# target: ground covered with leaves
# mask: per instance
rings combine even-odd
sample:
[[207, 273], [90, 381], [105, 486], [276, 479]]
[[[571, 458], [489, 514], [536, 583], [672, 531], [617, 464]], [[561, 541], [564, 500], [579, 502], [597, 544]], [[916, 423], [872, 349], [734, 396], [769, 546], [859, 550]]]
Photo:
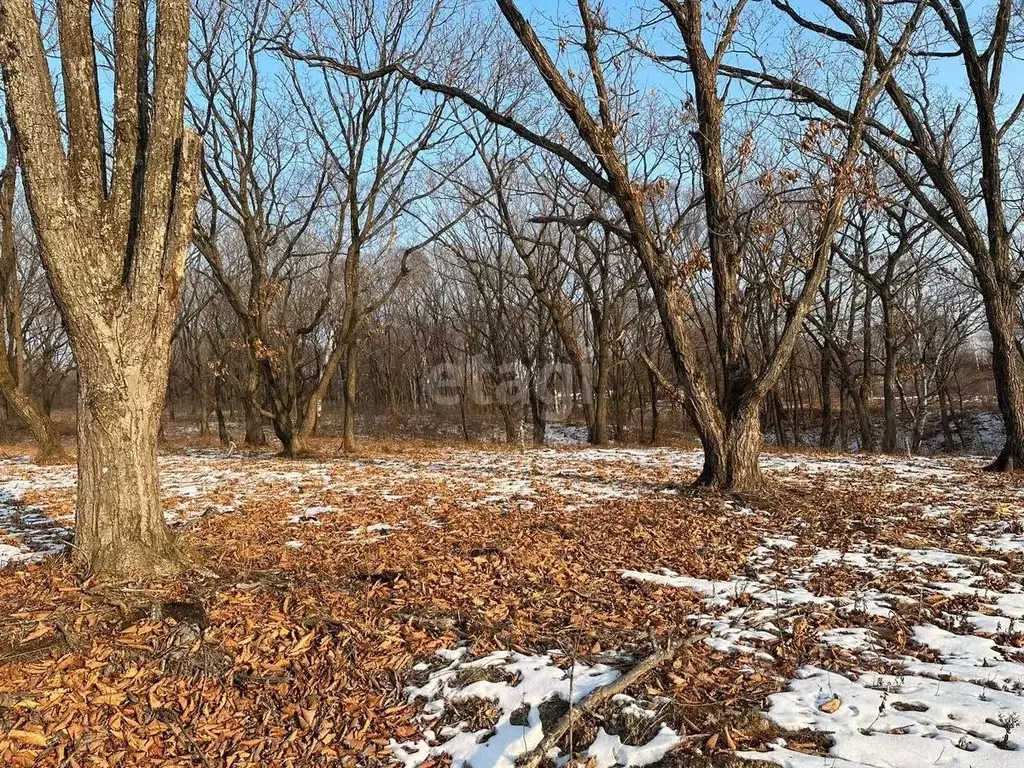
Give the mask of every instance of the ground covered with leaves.
[[[0, 463], [0, 618], [0, 766], [513, 766], [537, 756], [552, 765], [729, 765], [765, 762], [793, 766], [1024, 766], [1024, 505], [1018, 478], [982, 475], [979, 460], [770, 455], [763, 460], [772, 491], [754, 500], [688, 493], [700, 459], [695, 451], [660, 449], [477, 451], [408, 445], [368, 449], [359, 457], [293, 461], [187, 449], [161, 459], [167, 513], [197, 569], [185, 577], [145, 586], [89, 582], [61, 556], [73, 508], [74, 468], [35, 467], [16, 455]], [[666, 648], [668, 658], [621, 691], [593, 705], [593, 696]], [[569, 720], [572, 724], [544, 756], [536, 752], [543, 739]]]

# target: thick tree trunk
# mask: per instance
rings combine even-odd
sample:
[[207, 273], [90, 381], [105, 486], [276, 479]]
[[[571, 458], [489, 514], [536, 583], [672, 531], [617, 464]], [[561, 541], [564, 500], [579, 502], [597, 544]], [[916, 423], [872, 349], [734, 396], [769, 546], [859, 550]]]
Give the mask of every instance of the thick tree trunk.
[[709, 435], [703, 438], [704, 466], [696, 482], [696, 486], [713, 488], [725, 491], [742, 493], [759, 491], [763, 486], [763, 479], [760, 468], [759, 458], [762, 446], [762, 436], [756, 407], [752, 414], [748, 411], [735, 417], [727, 422], [725, 429], [720, 435]]
[[275, 421], [274, 426], [275, 433], [282, 445], [282, 449], [280, 455], [284, 458], [299, 458], [306, 454], [305, 442], [295, 429]]
[[1006, 433], [1004, 446], [996, 460], [986, 467], [986, 471], [1007, 471], [1024, 469], [1024, 362], [1014, 344], [1016, 295], [1004, 301], [986, 301], [986, 310], [993, 347], [993, 368], [998, 404], [1004, 423]]
[[182, 561], [162, 514], [157, 476], [156, 449], [167, 380], [171, 337], [199, 191], [200, 137], [184, 129], [183, 112], [188, 70], [189, 5], [182, 0], [158, 3], [153, 21], [155, 58], [141, 65], [151, 19], [119, 3], [113, 15], [115, 91], [110, 117], [117, 130], [111, 133], [112, 153], [108, 155], [102, 141], [104, 116], [95, 73], [95, 44], [91, 33], [89, 7], [63, 0], [56, 5], [64, 94], [59, 110], [53, 94], [50, 63], [32, 1], [4, 2], [0, 19], [0, 46], [7, 52], [3, 72], [7, 102], [20, 149], [26, 195], [47, 276], [68, 332], [78, 369], [78, 487], [75, 553], [92, 571], [132, 577], [166, 574], [180, 569]]
[[182, 558], [165, 520], [160, 500], [157, 464], [157, 439], [163, 402], [162, 388], [148, 383], [147, 373], [140, 368], [115, 370], [79, 355], [78, 435], [78, 468], [79, 472], [75, 546], [76, 552], [92, 571], [130, 577], [173, 574], [181, 568]]
[[255, 402], [258, 395], [260, 380], [258, 373], [250, 369], [246, 381], [246, 387], [243, 397], [243, 406], [245, 422], [245, 444], [252, 447], [262, 447], [266, 445], [267, 440], [263, 425], [263, 417]]
[[520, 441], [520, 428], [521, 422], [517, 419], [515, 410], [509, 406], [501, 406], [501, 412], [505, 435], [506, 444], [510, 445], [514, 445]]

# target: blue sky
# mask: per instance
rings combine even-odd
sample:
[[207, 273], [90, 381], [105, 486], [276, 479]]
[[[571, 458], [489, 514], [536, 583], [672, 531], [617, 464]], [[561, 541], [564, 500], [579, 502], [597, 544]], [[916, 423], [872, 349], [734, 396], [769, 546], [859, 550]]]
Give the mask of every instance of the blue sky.
[[[519, 7], [537, 26], [539, 31], [543, 30], [545, 18], [578, 19], [576, 0], [518, 0]], [[1004, 65], [1003, 84], [1003, 99], [1011, 108], [1024, 90], [1024, 49], [1020, 58], [1007, 57]], [[932, 61], [932, 70], [935, 74], [934, 82], [952, 91], [960, 91], [965, 85], [962, 63], [957, 59], [937, 59]], [[815, 0], [792, 0], [794, 6], [809, 17], [815, 19], [829, 18], [825, 8]], [[977, 18], [982, 17], [995, 7], [995, 0], [984, 0], [973, 2], [967, 0], [968, 10]], [[635, 0], [605, 0], [604, 7], [612, 13], [627, 12], [636, 6]], [[748, 14], [758, 6], [765, 6], [757, 0], [748, 0]], [[976, 42], [981, 47], [987, 43], [987, 39], [980, 39]], [[655, 5], [655, 0], [645, 0], [648, 7]], [[493, 0], [481, 0], [484, 4], [493, 6]], [[656, 83], [658, 77], [657, 73], [650, 73]], [[780, 29], [788, 28], [780, 23]], [[707, 2], [705, 7], [711, 7], [711, 3]], [[599, 0], [592, 0], [595, 6]]]

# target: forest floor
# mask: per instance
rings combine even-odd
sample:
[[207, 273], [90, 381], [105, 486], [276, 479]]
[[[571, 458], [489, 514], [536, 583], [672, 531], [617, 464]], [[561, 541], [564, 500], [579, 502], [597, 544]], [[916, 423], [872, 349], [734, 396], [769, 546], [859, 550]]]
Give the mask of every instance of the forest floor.
[[581, 716], [549, 756], [572, 755], [576, 765], [752, 765], [761, 760], [789, 766], [1024, 766], [1024, 501], [1021, 478], [982, 475], [979, 460], [768, 454], [763, 462], [772, 490], [757, 500], [693, 494], [684, 488], [699, 466], [697, 451], [662, 449], [473, 450], [397, 444], [365, 448], [359, 456], [294, 462], [187, 448], [160, 459], [167, 514], [198, 569], [188, 576], [144, 586], [90, 583], [60, 557], [73, 511], [74, 468], [34, 466], [11, 450], [0, 462], [0, 602], [0, 766], [77, 766], [514, 766], [575, 705], [662, 649], [673, 648], [672, 658]]

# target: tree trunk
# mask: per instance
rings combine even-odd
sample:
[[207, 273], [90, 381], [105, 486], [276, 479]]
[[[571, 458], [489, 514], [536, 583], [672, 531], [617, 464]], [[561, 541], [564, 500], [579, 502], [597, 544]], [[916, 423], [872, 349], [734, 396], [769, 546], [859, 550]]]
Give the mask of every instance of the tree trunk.
[[882, 453], [894, 453], [898, 452], [897, 439], [896, 396], [897, 356], [897, 345], [896, 334], [891, 309], [892, 298], [885, 294], [880, 294], [882, 310], [884, 362], [883, 383], [883, 418], [884, 426], [882, 444]]
[[305, 455], [306, 449], [304, 441], [292, 425], [285, 425], [275, 420], [274, 425], [275, 434], [283, 446], [280, 455], [284, 458], [299, 458]]
[[945, 382], [938, 390], [938, 396], [940, 413], [941, 427], [943, 438], [943, 450], [947, 452], [952, 453], [955, 449], [954, 437], [951, 422], [952, 418], [950, 397], [948, 391], [948, 386]]
[[516, 417], [516, 413], [513, 407], [509, 405], [505, 405], [500, 407], [507, 445], [514, 445], [519, 441], [520, 435], [520, 427], [521, 423]]
[[604, 366], [600, 366], [597, 381], [592, 393], [593, 401], [592, 415], [593, 420], [590, 432], [590, 444], [597, 446], [607, 445], [609, 440], [608, 433], [608, 403], [606, 374]]
[[356, 451], [355, 413], [356, 409], [358, 374], [358, 345], [353, 335], [346, 340], [346, 358], [344, 388], [343, 415], [343, 450], [347, 453]]
[[302, 413], [302, 420], [300, 426], [300, 432], [304, 438], [316, 434], [323, 406], [343, 357], [347, 355], [349, 345], [343, 340], [336, 340], [336, 333], [332, 330], [329, 336], [329, 352], [326, 356], [320, 376], [308, 398]]
[[996, 460], [986, 467], [986, 471], [1007, 471], [1024, 469], [1024, 363], [1014, 344], [1015, 316], [1017, 305], [1016, 294], [1005, 300], [985, 301], [993, 347], [993, 368], [998, 404], [1004, 422], [1006, 435], [1004, 446]]
[[650, 441], [651, 445], [655, 445], [658, 441], [658, 430], [661, 425], [661, 412], [658, 406], [658, 378], [653, 372], [649, 371], [647, 381], [650, 386], [651, 392], [651, 437]]
[[232, 439], [227, 426], [224, 412], [225, 394], [224, 377], [222, 373], [218, 373], [214, 379], [214, 404], [218, 430], [218, 438], [221, 445], [226, 447], [232, 444]]
[[529, 372], [528, 387], [528, 395], [532, 426], [532, 441], [534, 445], [541, 446], [545, 444], [546, 436], [546, 423], [545, 404], [539, 394], [536, 367], [529, 364], [527, 359], [524, 364]]
[[832, 355], [827, 346], [823, 345], [820, 351], [820, 383], [821, 413], [821, 429], [819, 446], [823, 448], [829, 448], [833, 446], [835, 439], [831, 382], [832, 378]]
[[[90, 6], [60, 0], [56, 6], [64, 96], [59, 109], [53, 91], [52, 72], [34, 4], [28, 0], [4, 0], [0, 15], [0, 45], [6, 53], [3, 72], [7, 103], [19, 145], [26, 194], [44, 268], [66, 327], [78, 370], [78, 485], [75, 554], [93, 572], [133, 577], [166, 574], [181, 569], [182, 561], [162, 514], [157, 476], [156, 448], [167, 383], [171, 338], [199, 192], [200, 137], [184, 128], [183, 113], [188, 70], [189, 4], [181, 0], [158, 3], [153, 15], [132, 13], [132, 4], [115, 4], [113, 19], [115, 95], [110, 109], [112, 153], [102, 145], [104, 114], [96, 77], [96, 49], [91, 30]], [[156, 54], [149, 60], [149, 26], [156, 32], [151, 45]]]
[[850, 387], [849, 391], [858, 423], [860, 438], [860, 451], [874, 452], [876, 444], [867, 403], [870, 396], [870, 388], [863, 380], [854, 387]]
[[263, 417], [256, 403], [258, 395], [260, 380], [258, 373], [250, 369], [246, 379], [246, 387], [242, 398], [245, 421], [245, 444], [252, 447], [262, 447], [266, 445], [267, 440], [263, 425]]
[[149, 383], [148, 372], [141, 367], [112, 367], [87, 355], [79, 354], [78, 422], [79, 468], [75, 547], [92, 572], [103, 572], [131, 578], [146, 575], [166, 575], [180, 570], [182, 558], [165, 520], [160, 500], [157, 464], [157, 441], [163, 401], [163, 386]]
[[54, 423], [28, 394], [18, 387], [9, 366], [5, 355], [0, 355], [0, 392], [8, 405], [23, 422], [27, 424], [37, 444], [36, 463], [42, 465], [65, 464], [70, 463], [72, 459], [64, 449], [59, 431]]
[[745, 411], [729, 420], [724, 431], [717, 435], [713, 434], [703, 437], [704, 465], [695, 485], [733, 492], [758, 492], [763, 486], [763, 479], [760, 469], [759, 457], [762, 445], [762, 437], [757, 408], [749, 406]]
[[206, 377], [200, 372], [194, 405], [198, 407], [199, 429], [199, 436], [207, 436], [210, 432], [210, 426], [208, 400], [209, 394], [208, 390], [209, 383]]
[[[770, 408], [776, 431], [776, 442], [779, 447], [787, 447], [790, 443], [786, 434], [786, 429], [787, 415], [780, 396], [777, 390], [773, 390], [769, 396]], [[791, 430], [794, 439], [793, 443], [798, 443], [797, 428], [794, 426]]]

